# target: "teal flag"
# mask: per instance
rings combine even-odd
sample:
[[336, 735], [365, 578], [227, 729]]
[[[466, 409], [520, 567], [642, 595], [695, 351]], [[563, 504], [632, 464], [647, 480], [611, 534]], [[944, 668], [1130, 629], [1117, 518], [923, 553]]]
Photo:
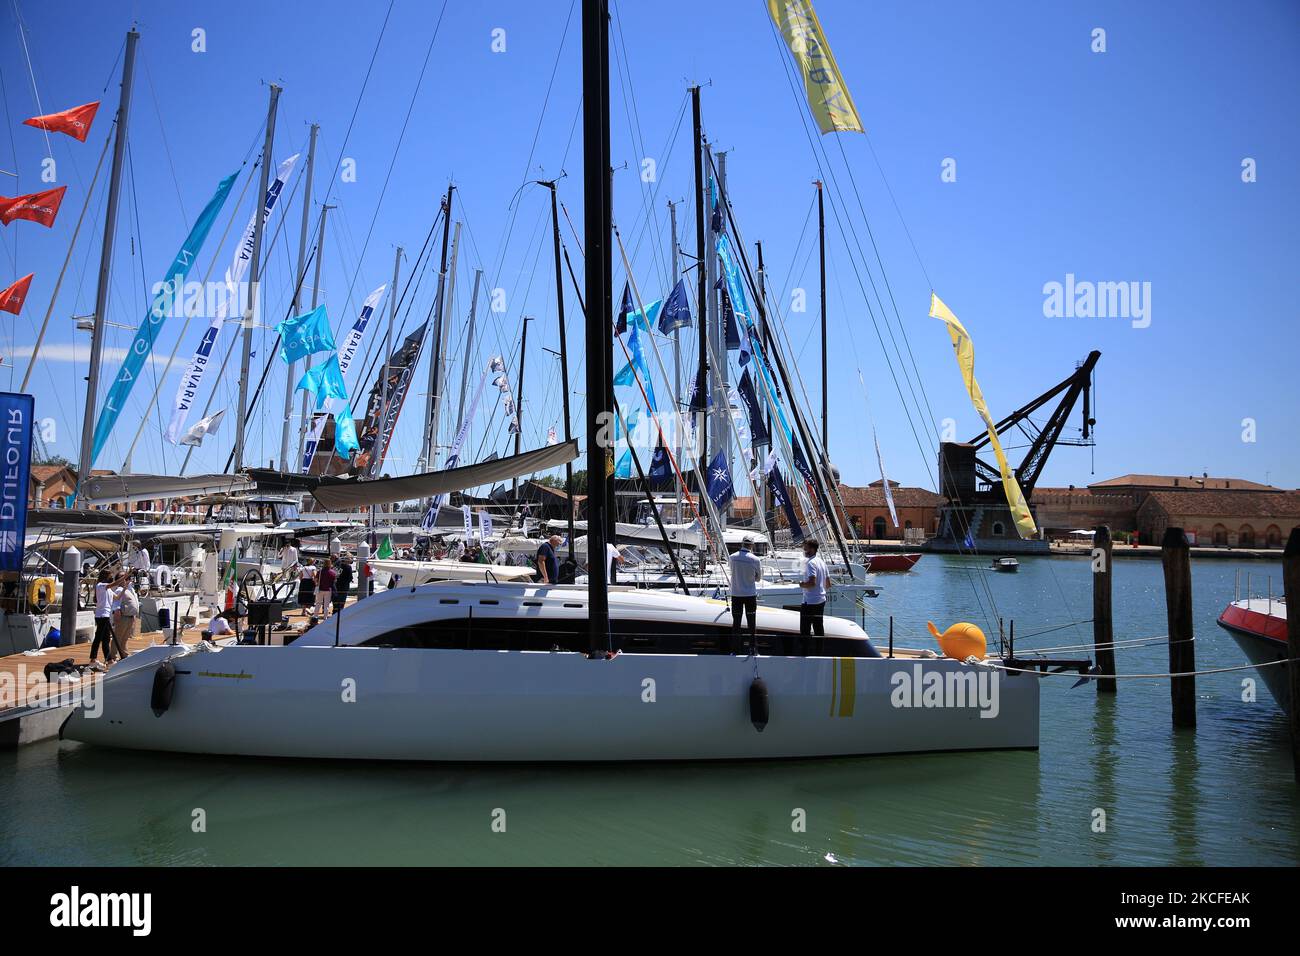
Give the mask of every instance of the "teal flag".
[[316, 352], [337, 350], [324, 305], [320, 306], [310, 312], [284, 320], [275, 327], [282, 340], [280, 354], [285, 363], [289, 364]]
[[319, 411], [328, 399], [348, 400], [347, 394], [337, 354], [335, 352], [325, 362], [310, 369], [302, 376], [295, 389], [310, 392], [315, 396], [315, 408]]
[[354, 421], [351, 411], [350, 404], [344, 404], [341, 408], [335, 411], [335, 428], [334, 437], [335, 449], [341, 459], [346, 460], [350, 459], [353, 453], [360, 449]]
[[234, 173], [222, 180], [214, 194], [194, 224], [153, 299], [150, 309], [138, 330], [125, 359], [111, 387], [96, 423], [90, 462], [82, 473], [87, 475], [105, 444], [154, 345], [161, 328], [179, 300], [184, 282], [229, 194], [238, 173]]

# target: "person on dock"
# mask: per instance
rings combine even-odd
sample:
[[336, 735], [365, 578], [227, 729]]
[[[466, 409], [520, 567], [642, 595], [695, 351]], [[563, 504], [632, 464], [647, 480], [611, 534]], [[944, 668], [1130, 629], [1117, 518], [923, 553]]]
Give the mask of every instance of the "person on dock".
[[95, 633], [91, 648], [89, 663], [96, 664], [99, 651], [102, 645], [106, 664], [111, 664], [114, 660], [112, 617], [113, 587], [126, 575], [123, 573], [116, 577], [108, 568], [103, 568], [99, 571], [94, 589], [95, 601], [94, 617], [95, 621]]
[[306, 614], [316, 603], [316, 570], [312, 559], [307, 559], [301, 567], [300, 574], [298, 596], [298, 603], [301, 610]]
[[290, 579], [297, 574], [299, 566], [299, 552], [294, 539], [288, 539], [284, 545], [280, 548], [278, 556], [281, 568], [281, 575]]
[[330, 615], [332, 608], [333, 589], [337, 576], [333, 559], [327, 559], [317, 577], [315, 611], [322, 619]]
[[730, 650], [733, 654], [738, 647], [743, 650], [745, 646], [740, 639], [742, 612], [748, 626], [748, 645], [750, 654], [756, 653], [757, 585], [763, 574], [761, 560], [751, 552], [755, 539], [751, 536], [744, 536], [739, 550], [730, 559], [732, 630]]
[[535, 562], [542, 584], [553, 584], [558, 583], [559, 575], [559, 564], [557, 554], [557, 550], [561, 543], [561, 537], [557, 534], [553, 534], [537, 549]]
[[[800, 617], [801, 652], [806, 655], [813, 649], [812, 635], [824, 639], [824, 614], [827, 597], [828, 571], [824, 561], [819, 555], [819, 542], [811, 538], [804, 541], [803, 546], [805, 560], [801, 583], [803, 594]], [[819, 650], [824, 641], [817, 641]]]
[[139, 635], [139, 623], [140, 603], [131, 575], [124, 575], [112, 592], [113, 625], [114, 641], [120, 659], [125, 659], [128, 655], [129, 642]]
[[351, 555], [344, 555], [339, 559], [333, 593], [333, 604], [335, 613], [340, 612], [346, 604], [349, 592], [352, 586], [354, 572]]

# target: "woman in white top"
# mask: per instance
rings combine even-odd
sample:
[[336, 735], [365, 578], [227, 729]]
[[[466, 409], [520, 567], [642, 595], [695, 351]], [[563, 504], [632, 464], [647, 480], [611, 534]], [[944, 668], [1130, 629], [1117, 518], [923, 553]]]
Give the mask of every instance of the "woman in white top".
[[115, 579], [111, 571], [106, 568], [100, 570], [94, 590], [95, 598], [95, 635], [93, 640], [89, 659], [92, 664], [96, 662], [99, 650], [102, 646], [106, 663], [111, 664], [115, 658], [113, 644], [113, 587], [123, 579]]
[[113, 619], [114, 641], [121, 659], [128, 655], [128, 642], [139, 634], [139, 600], [133, 584], [129, 576], [124, 576], [119, 585], [113, 589]]

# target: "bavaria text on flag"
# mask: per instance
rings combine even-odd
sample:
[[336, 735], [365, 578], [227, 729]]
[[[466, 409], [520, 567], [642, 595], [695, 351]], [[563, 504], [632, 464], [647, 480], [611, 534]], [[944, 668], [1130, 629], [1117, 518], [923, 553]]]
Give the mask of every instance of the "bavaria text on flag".
[[100, 103], [96, 101], [55, 113], [32, 117], [24, 120], [22, 124], [50, 131], [64, 133], [84, 143], [86, 139]]
[[173, 311], [172, 305], [196, 259], [236, 179], [236, 172], [223, 179], [195, 223], [169, 268], [149, 311], [142, 322], [108, 394], [96, 424], [91, 459], [85, 470], [87, 474], [104, 446], [147, 359], [166, 319]]
[[773, 22], [779, 30], [802, 76], [809, 108], [822, 133], [839, 132], [864, 132], [862, 125], [848, 89], [845, 84], [810, 0], [768, 0], [768, 9]]
[[20, 314], [31, 284], [34, 274], [28, 274], [0, 292], [0, 310], [6, 311], [16, 315]]
[[730, 472], [724, 451], [719, 451], [709, 466], [707, 477], [707, 493], [716, 508], [724, 508], [734, 497], [734, 488]]
[[59, 187], [51, 190], [15, 197], [0, 197], [0, 223], [7, 225], [17, 219], [22, 219], [39, 223], [47, 227], [52, 227], [56, 218], [67, 187]]
[[1027, 503], [1002, 449], [995, 424], [974, 374], [974, 359], [973, 342], [962, 324], [941, 299], [933, 291], [929, 316], [945, 322], [963, 379], [974, 407], [986, 425], [991, 445], [998, 463], [1009, 508], [1018, 531], [1023, 539], [1035, 538], [1037, 530]]

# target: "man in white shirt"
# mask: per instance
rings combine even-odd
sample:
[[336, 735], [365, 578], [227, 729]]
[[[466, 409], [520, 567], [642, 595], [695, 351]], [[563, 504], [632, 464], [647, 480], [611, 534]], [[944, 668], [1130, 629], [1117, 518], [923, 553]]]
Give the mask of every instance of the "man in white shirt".
[[[802, 652], [806, 655], [812, 650], [810, 637], [814, 635], [824, 639], [824, 615], [828, 585], [828, 569], [819, 555], [819, 542], [814, 539], [806, 539], [803, 544], [805, 559], [803, 574], [800, 583], [803, 593], [800, 617], [800, 629]], [[819, 650], [825, 641], [819, 641], [817, 646]]]
[[615, 544], [611, 543], [606, 544], [607, 568], [608, 566], [607, 579], [607, 584], [611, 585], [617, 583], [617, 568], [624, 563], [625, 559]]
[[151, 567], [150, 554], [146, 546], [136, 546], [132, 548], [128, 561], [128, 566], [134, 573], [147, 575]]
[[757, 584], [762, 578], [762, 567], [760, 559], [751, 552], [754, 542], [753, 536], [746, 536], [742, 541], [741, 547], [730, 559], [730, 593], [733, 624], [729, 650], [734, 653], [737, 647], [745, 649], [740, 637], [742, 611], [747, 621], [749, 636], [749, 654], [756, 653]]
[[281, 548], [278, 555], [280, 563], [281, 571], [281, 575], [292, 574], [296, 575], [296, 570], [299, 564], [299, 552], [291, 538]]

